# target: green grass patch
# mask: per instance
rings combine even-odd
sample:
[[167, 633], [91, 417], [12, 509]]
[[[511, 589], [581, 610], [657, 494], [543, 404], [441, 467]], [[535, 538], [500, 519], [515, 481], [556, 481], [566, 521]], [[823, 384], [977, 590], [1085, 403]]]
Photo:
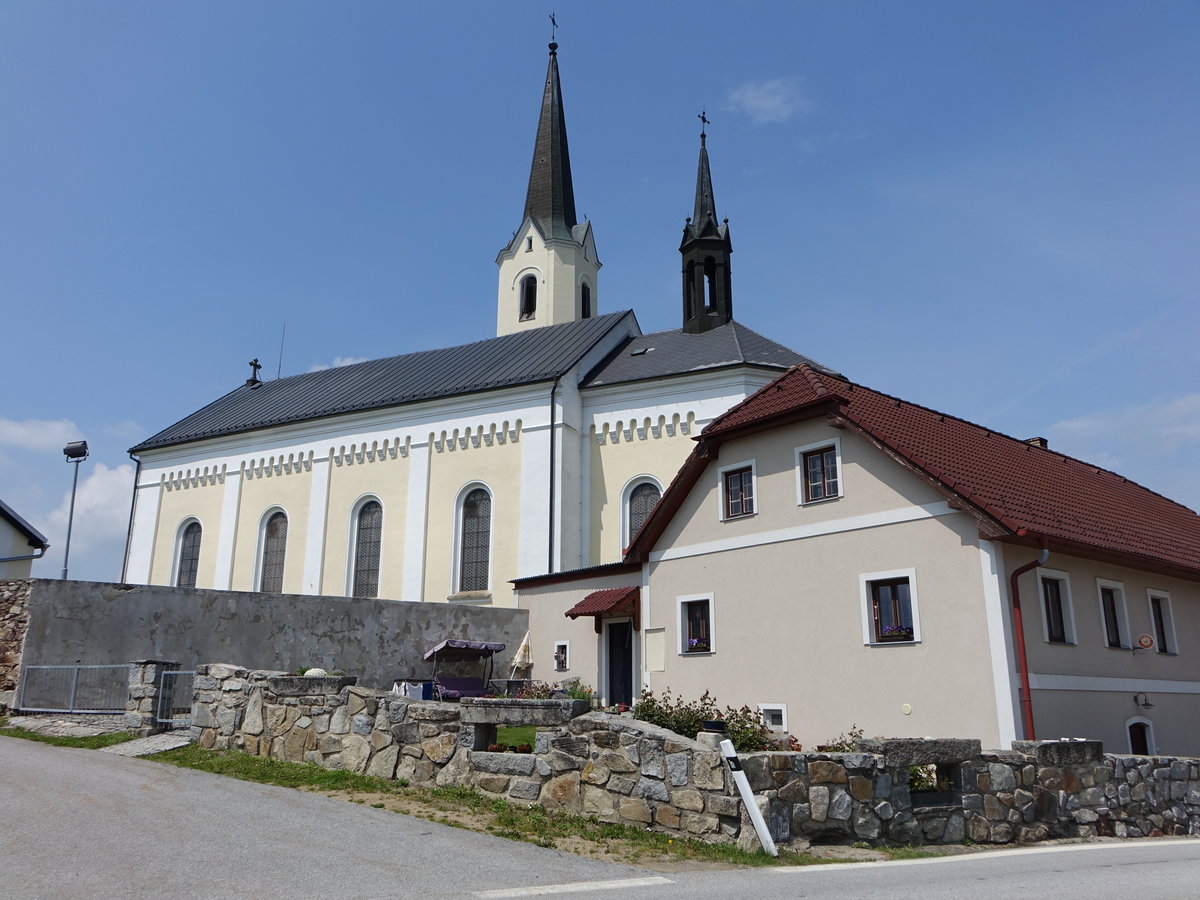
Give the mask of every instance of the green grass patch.
[[886, 856], [890, 860], [925, 859], [945, 855], [934, 850], [908, 845], [891, 847], [887, 846], [879, 846], [874, 848]]
[[137, 737], [127, 733], [112, 733], [93, 736], [78, 737], [56, 736], [42, 734], [17, 727], [7, 727], [0, 722], [0, 736], [18, 738], [58, 746], [85, 749], [98, 749], [126, 742]]
[[201, 749], [196, 743], [152, 755], [149, 759], [249, 781], [286, 787], [336, 791], [392, 793], [402, 788], [406, 782], [336, 770], [325, 769], [312, 764], [300, 764], [253, 756], [238, 751], [214, 751]]
[[537, 726], [532, 725], [512, 727], [497, 727], [497, 743], [507, 745], [519, 746], [523, 744], [534, 745], [536, 738]]

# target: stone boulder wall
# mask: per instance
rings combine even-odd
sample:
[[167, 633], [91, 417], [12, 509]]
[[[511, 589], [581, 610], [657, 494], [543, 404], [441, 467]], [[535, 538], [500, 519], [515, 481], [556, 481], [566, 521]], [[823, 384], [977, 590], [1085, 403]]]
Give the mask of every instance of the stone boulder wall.
[[[192, 733], [202, 748], [239, 750], [261, 756], [423, 784], [468, 785], [518, 804], [539, 803], [548, 809], [715, 841], [735, 841], [743, 830], [742, 811], [719, 753], [654, 725], [608, 714], [586, 712], [586, 702], [478, 700], [460, 704], [410, 700], [393, 694], [340, 683], [338, 679], [280, 678], [283, 673], [251, 671], [232, 665], [212, 664], [197, 667]], [[486, 752], [498, 724], [520, 724], [539, 723], [535, 749], [527, 754]]]
[[29, 599], [32, 581], [28, 579], [0, 581], [0, 696], [0, 701], [6, 704], [10, 702], [7, 698], [16, 691], [23, 644], [29, 621]]
[[[586, 711], [586, 705], [568, 700], [469, 699], [460, 704], [412, 700], [330, 678], [280, 678], [285, 673], [250, 671], [233, 665], [213, 664], [197, 668], [192, 731], [200, 745], [429, 785], [466, 785], [516, 804], [539, 803], [548, 809], [754, 849], [759, 843], [719, 752], [710, 747], [629, 717]], [[852, 753], [751, 752], [740, 757], [758, 805], [778, 843], [823, 837], [904, 844], [975, 842], [1000, 844], [1097, 835], [1133, 837], [1200, 833], [1200, 760], [1103, 755], [1097, 742], [1043, 742], [1019, 744], [1014, 752], [982, 752], [977, 741], [891, 739], [865, 742]], [[538, 724], [532, 753], [488, 753], [498, 725]], [[910, 766], [924, 766], [937, 790], [911, 790]]]

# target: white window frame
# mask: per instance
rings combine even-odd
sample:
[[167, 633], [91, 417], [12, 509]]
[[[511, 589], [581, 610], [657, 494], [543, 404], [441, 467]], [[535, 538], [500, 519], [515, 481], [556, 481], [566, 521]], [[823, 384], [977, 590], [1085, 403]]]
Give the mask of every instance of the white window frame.
[[172, 567], [169, 584], [175, 586], [178, 580], [181, 558], [183, 537], [186, 530], [192, 523], [200, 524], [201, 528], [201, 553], [203, 553], [203, 544], [205, 529], [200, 519], [194, 515], [189, 515], [182, 520], [176, 530], [172, 560]]
[[[718, 468], [718, 518], [720, 522], [737, 521], [752, 518], [758, 514], [760, 507], [759, 503], [760, 497], [757, 482], [756, 460], [748, 459]], [[751, 472], [751, 481], [753, 496], [754, 508], [753, 512], [734, 516], [726, 516], [725, 480], [726, 472], [748, 468]]]
[[[844, 486], [842, 459], [840, 438], [835, 435], [827, 439], [795, 448], [796, 495], [797, 499], [797, 505], [804, 506], [824, 503], [840, 499], [844, 494]], [[832, 447], [835, 453], [835, 463], [838, 486], [838, 491], [836, 495], [814, 500], [806, 500], [806, 473], [804, 463], [804, 455], [824, 449]]]
[[[921, 633], [917, 584], [915, 567], [879, 572], [865, 573], [859, 574], [860, 598], [860, 605], [862, 620], [863, 645], [875, 647], [908, 646], [922, 642]], [[907, 641], [875, 641], [874, 628], [873, 602], [871, 584], [875, 582], [899, 579], [907, 578], [909, 586], [910, 604], [913, 626], [913, 638]]]
[[[787, 734], [789, 729], [786, 703], [763, 703], [756, 706], [765, 727], [773, 732]], [[779, 712], [781, 717], [781, 725], [778, 727], [774, 727], [767, 721], [766, 716], [767, 711]]]
[[[381, 498], [377, 494], [370, 493], [360, 496], [351, 507], [348, 527], [347, 542], [345, 592], [346, 597], [353, 597], [354, 577], [357, 553], [357, 543], [358, 519], [362, 509], [366, 504], [373, 501], [379, 503], [381, 510], [381, 514], [386, 520], [386, 509]], [[380, 557], [379, 579], [382, 581], [384, 553], [384, 526], [381, 522]]]
[[664, 492], [664, 488], [660, 480], [653, 475], [645, 474], [640, 474], [629, 480], [622, 491], [621, 510], [621, 532], [622, 536], [621, 543], [622, 548], [628, 547], [634, 535], [630, 531], [629, 523], [631, 498], [634, 490], [644, 484], [650, 483], [656, 486], [661, 497]]
[[[267, 525], [271, 517], [277, 512], [281, 512], [287, 517], [289, 537], [291, 536], [291, 516], [285, 507], [275, 504], [264, 510], [259, 519], [255, 558], [254, 583], [253, 591], [262, 592], [262, 584], [264, 556]], [[288, 552], [290, 541], [285, 540], [284, 561], [284, 581], [286, 581], [289, 556]], [[288, 593], [281, 589], [280, 593]]]
[[[554, 645], [554, 653], [553, 657], [556, 662], [554, 669], [557, 672], [563, 672], [570, 671], [570, 643], [568, 639], [561, 641], [556, 641]], [[560, 669], [557, 665], [557, 657], [559, 648], [563, 649], [564, 666]]]
[[[1064, 571], [1038, 567], [1035, 571], [1039, 609], [1043, 630], [1043, 639], [1045, 643], [1061, 646], [1077, 646], [1077, 636], [1069, 574]], [[1049, 636], [1049, 628], [1046, 599], [1044, 595], [1042, 583], [1043, 577], [1060, 582], [1060, 596], [1063, 606], [1064, 632], [1064, 642], [1052, 641]]]
[[[496, 493], [487, 482], [476, 480], [463, 485], [456, 495], [454, 503], [454, 521], [453, 544], [451, 556], [452, 569], [450, 581], [451, 589], [451, 598], [463, 602], [478, 602], [491, 599], [494, 573], [496, 518]], [[490, 495], [490, 509], [488, 543], [488, 586], [486, 590], [465, 592], [461, 586], [461, 573], [463, 509], [466, 498], [474, 489], [483, 489]], [[467, 595], [465, 599], [459, 600], [458, 595]]]
[[1134, 724], [1143, 724], [1147, 726], [1147, 735], [1148, 755], [1153, 756], [1157, 754], [1157, 744], [1155, 735], [1153, 722], [1149, 719], [1143, 716], [1134, 716], [1126, 720], [1124, 724], [1125, 739], [1131, 755], [1133, 754], [1132, 744], [1129, 733], [1130, 726]]
[[[715, 631], [715, 597], [713, 593], [703, 593], [677, 596], [677, 613], [676, 617], [677, 635], [676, 649], [679, 656], [692, 657], [703, 657], [710, 656], [716, 652]], [[686, 617], [686, 605], [695, 602], [708, 602], [709, 646], [709, 651], [689, 651], [686, 647], [687, 636]]]
[[[1156, 652], [1165, 655], [1178, 655], [1180, 651], [1173, 615], [1173, 608], [1169, 592], [1148, 587], [1147, 592], [1147, 609], [1150, 622], [1150, 631], [1154, 636], [1156, 643]], [[1170, 645], [1169, 649], [1158, 646], [1158, 638], [1154, 624], [1153, 603], [1154, 598], [1160, 600], [1164, 611], [1164, 628]]]
[[[1120, 582], [1097, 577], [1095, 581], [1096, 585], [1096, 595], [1100, 616], [1101, 642], [1107, 649], [1129, 650], [1132, 646], [1128, 615], [1128, 607], [1126, 602], [1124, 585]], [[1119, 641], [1117, 646], [1109, 645], [1107, 638], [1107, 630], [1104, 611], [1102, 589], [1113, 590], [1116, 600], [1117, 625]]]

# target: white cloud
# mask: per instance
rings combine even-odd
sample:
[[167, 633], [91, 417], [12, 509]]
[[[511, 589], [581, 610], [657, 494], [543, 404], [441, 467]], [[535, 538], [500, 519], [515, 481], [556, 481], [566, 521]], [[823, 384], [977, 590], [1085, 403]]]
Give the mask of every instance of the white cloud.
[[18, 421], [0, 417], [0, 445], [12, 446], [27, 450], [61, 450], [68, 442], [81, 439], [77, 426], [69, 419], [45, 420], [30, 419]]
[[332, 368], [342, 367], [368, 361], [368, 358], [354, 357], [344, 357], [340, 356], [334, 358], [332, 364], [326, 364], [320, 363], [312, 365], [308, 371], [312, 372], [326, 370]]
[[[119, 539], [122, 545], [126, 536], [133, 489], [134, 467], [128, 463], [111, 468], [97, 461], [90, 472], [81, 473], [75, 505], [75, 512], [72, 536], [72, 553]], [[47, 515], [47, 536], [58, 550], [64, 546], [70, 508], [71, 493], [68, 489], [64, 494], [58, 507]], [[92, 465], [85, 461], [82, 466]]]
[[792, 79], [777, 78], [754, 82], [746, 82], [729, 91], [726, 98], [727, 109], [746, 115], [757, 123], [781, 123], [810, 110], [812, 102], [804, 96], [797, 83]]

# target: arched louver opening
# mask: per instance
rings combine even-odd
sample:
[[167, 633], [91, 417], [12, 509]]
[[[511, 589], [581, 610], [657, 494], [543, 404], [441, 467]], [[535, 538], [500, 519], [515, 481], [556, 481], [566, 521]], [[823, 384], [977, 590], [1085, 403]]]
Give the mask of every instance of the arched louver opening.
[[484, 591], [488, 589], [490, 554], [490, 531], [491, 497], [486, 489], [476, 488], [469, 492], [463, 501], [461, 516], [460, 591]]
[[176, 583], [176, 587], [195, 588], [197, 584], [198, 567], [202, 534], [202, 527], [199, 522], [193, 521], [187, 525], [183, 532], [180, 543]]
[[519, 317], [521, 321], [533, 319], [536, 313], [537, 299], [537, 280], [535, 276], [529, 275], [522, 279], [520, 289], [520, 308]]
[[634, 488], [630, 495], [628, 514], [628, 540], [632, 541], [662, 496], [657, 485], [647, 481]]
[[379, 502], [372, 500], [363, 504], [358, 513], [355, 532], [354, 575], [351, 595], [356, 598], [374, 598], [378, 596], [382, 530], [382, 507]]
[[284, 568], [288, 523], [287, 515], [280, 510], [270, 516], [266, 524], [263, 542], [260, 585], [259, 590], [266, 593], [281, 593], [283, 589]]

